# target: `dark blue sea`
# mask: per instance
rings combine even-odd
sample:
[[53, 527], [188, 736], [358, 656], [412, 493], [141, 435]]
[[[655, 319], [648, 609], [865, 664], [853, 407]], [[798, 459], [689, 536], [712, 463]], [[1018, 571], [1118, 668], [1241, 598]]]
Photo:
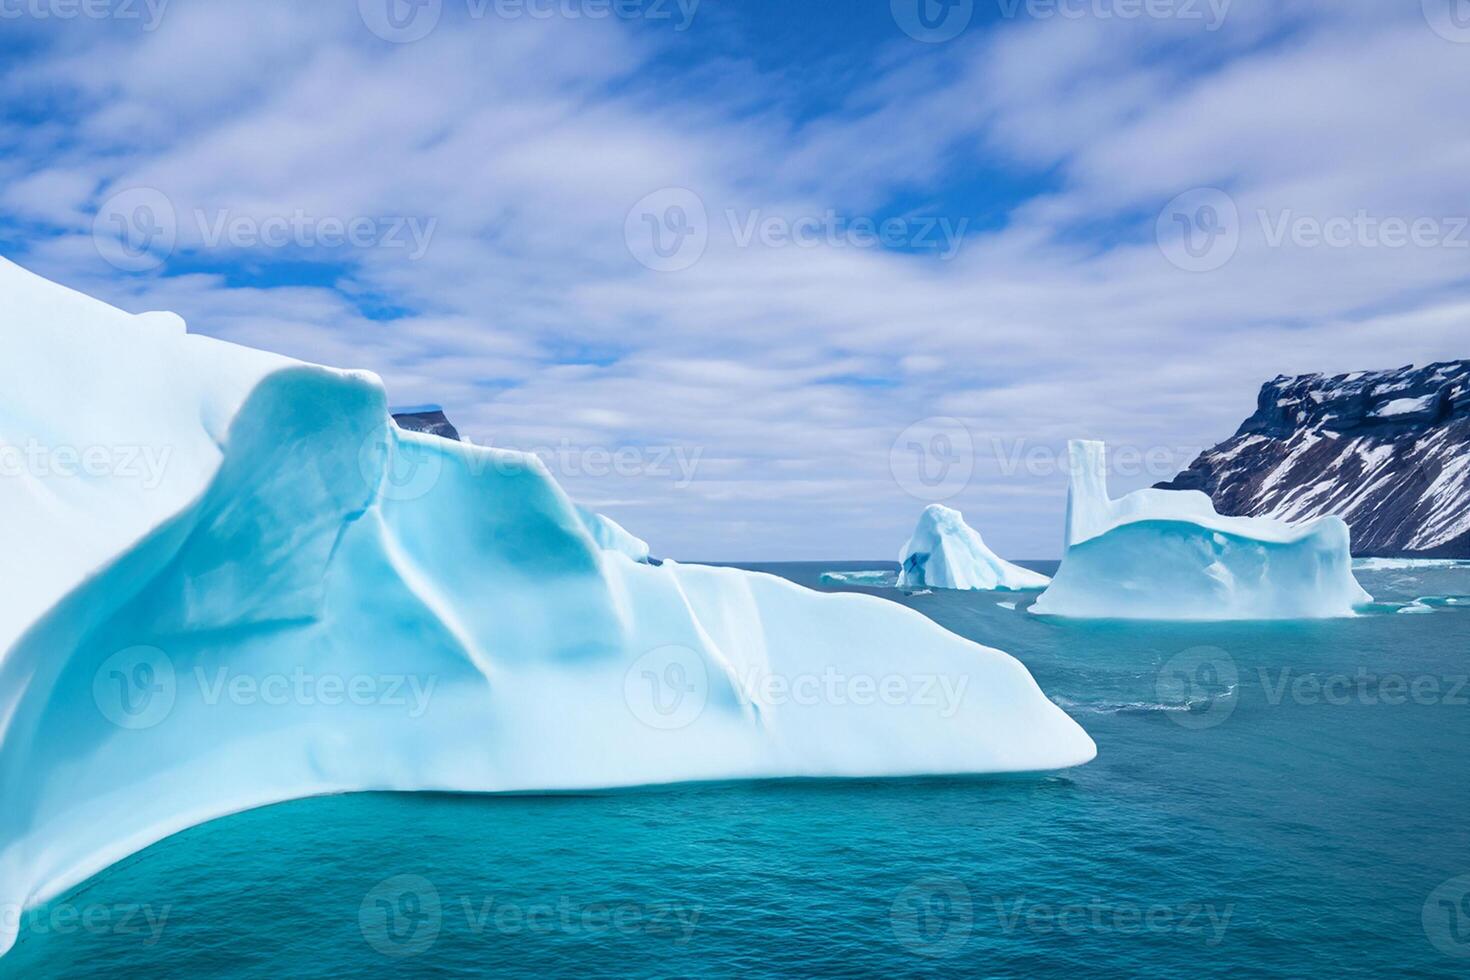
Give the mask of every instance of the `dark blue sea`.
[[[689, 977], [916, 976], [1467, 977], [1470, 964], [1470, 597], [1470, 567], [1363, 571], [1359, 578], [1383, 605], [1361, 618], [1332, 622], [1204, 625], [1045, 621], [1025, 613], [1030, 596], [862, 589], [911, 606], [954, 632], [1014, 653], [1098, 742], [1095, 762], [1063, 773], [993, 778], [705, 784], [590, 794], [487, 796], [365, 794], [293, 802], [200, 826], [149, 848], [45, 907], [24, 913], [18, 947], [0, 961], [0, 977]], [[825, 570], [884, 568], [881, 562], [763, 566], [814, 588]]]

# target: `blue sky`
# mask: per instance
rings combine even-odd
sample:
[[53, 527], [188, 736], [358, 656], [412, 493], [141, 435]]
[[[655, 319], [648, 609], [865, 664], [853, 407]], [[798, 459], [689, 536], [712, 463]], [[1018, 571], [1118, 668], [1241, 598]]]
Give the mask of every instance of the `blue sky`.
[[575, 497], [614, 516], [667, 555], [696, 559], [874, 558], [895, 555], [927, 501], [958, 506], [1002, 555], [1045, 558], [1059, 554], [1068, 437], [1104, 438], [1115, 446], [1118, 490], [1164, 480], [1249, 415], [1260, 383], [1279, 373], [1337, 372], [1469, 356], [1470, 5], [1461, 0], [1393, 4], [1355, 0], [876, 0], [865, 2], [678, 0], [593, 0], [250, 0], [0, 0], [0, 252], [37, 272], [131, 310], [174, 309], [198, 332], [382, 376], [395, 404], [440, 403], [468, 438], [540, 452]]

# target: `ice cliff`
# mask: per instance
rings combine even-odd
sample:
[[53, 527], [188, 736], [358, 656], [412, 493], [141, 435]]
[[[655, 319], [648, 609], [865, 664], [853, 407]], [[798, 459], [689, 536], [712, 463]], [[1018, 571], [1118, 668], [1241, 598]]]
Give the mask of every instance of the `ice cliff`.
[[939, 588], [961, 590], [1020, 590], [1045, 588], [1050, 580], [1046, 576], [1003, 560], [987, 547], [980, 534], [968, 525], [959, 511], [937, 504], [931, 504], [922, 512], [915, 530], [900, 553], [899, 588]]
[[1225, 517], [1217, 514], [1208, 496], [1197, 491], [1139, 490], [1114, 501], [1108, 494], [1104, 444], [1076, 440], [1070, 444], [1071, 481], [1066, 518], [1066, 553], [1051, 584], [1031, 608], [1032, 613], [1082, 618], [1122, 618], [1188, 620], [1322, 618], [1352, 615], [1356, 606], [1372, 601], [1352, 575], [1349, 528], [1332, 515], [1297, 525], [1266, 518]]
[[[124, 313], [0, 261], [0, 498], [5, 556], [0, 608], [0, 911], [44, 903], [112, 863], [190, 825], [244, 809], [302, 796], [353, 790], [536, 790], [768, 776], [856, 776], [1044, 770], [1088, 762], [1096, 748], [1011, 656], [961, 639], [907, 608], [865, 595], [820, 595], [773, 576], [720, 568], [629, 561], [633, 545], [577, 509], [534, 456], [452, 442], [392, 425], [382, 384], [373, 375], [313, 366], [188, 333], [176, 315]], [[0, 915], [0, 952], [13, 944], [19, 915]]]

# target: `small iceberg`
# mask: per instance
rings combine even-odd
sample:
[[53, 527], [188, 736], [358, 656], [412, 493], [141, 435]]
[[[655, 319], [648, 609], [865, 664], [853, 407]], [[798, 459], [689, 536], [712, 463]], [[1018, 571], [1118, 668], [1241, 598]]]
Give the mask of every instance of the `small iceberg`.
[[1013, 590], [1044, 589], [1050, 581], [1046, 576], [1001, 559], [987, 547], [979, 533], [967, 524], [959, 511], [937, 504], [930, 504], [921, 514], [917, 527], [901, 552], [898, 585], [902, 588], [938, 588], [960, 590]]
[[1297, 525], [1269, 518], [1219, 516], [1207, 494], [1198, 491], [1140, 490], [1115, 500], [1107, 494], [1106, 447], [1100, 442], [1074, 441], [1069, 444], [1072, 470], [1066, 525], [1066, 554], [1052, 584], [1030, 608], [1036, 614], [1080, 618], [1207, 620], [1324, 618], [1354, 616], [1356, 607], [1373, 601], [1353, 577], [1348, 526], [1339, 518], [1330, 516]]
[[1368, 558], [1353, 559], [1352, 567], [1356, 571], [1421, 570], [1428, 569], [1470, 568], [1470, 561], [1458, 559], [1387, 558]]
[[829, 585], [875, 588], [894, 588], [897, 583], [897, 573], [889, 570], [860, 570], [858, 571], [831, 571], [823, 572], [820, 577], [821, 583]]

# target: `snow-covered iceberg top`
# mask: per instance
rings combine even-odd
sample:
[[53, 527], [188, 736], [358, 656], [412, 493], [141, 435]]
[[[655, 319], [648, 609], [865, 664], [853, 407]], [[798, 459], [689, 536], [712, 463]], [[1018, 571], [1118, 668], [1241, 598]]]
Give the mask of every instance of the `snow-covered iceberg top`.
[[1321, 618], [1353, 615], [1356, 606], [1372, 601], [1353, 576], [1348, 525], [1332, 516], [1297, 525], [1269, 518], [1219, 516], [1208, 496], [1202, 492], [1144, 489], [1115, 500], [1108, 495], [1105, 447], [1101, 442], [1074, 441], [1070, 443], [1071, 476], [1066, 523], [1067, 553], [1051, 585], [1031, 608], [1032, 613], [1083, 618], [1129, 618], [1195, 620]]
[[5, 520], [0, 595], [0, 953], [13, 945], [21, 908], [46, 902], [106, 866], [188, 826], [243, 809], [307, 795], [358, 790], [533, 790], [768, 776], [856, 776], [1044, 770], [1088, 762], [1096, 746], [1012, 657], [955, 636], [914, 611], [867, 595], [822, 595], [776, 577], [730, 569], [628, 561], [640, 549], [574, 505], [535, 456], [459, 443], [393, 426], [376, 376], [317, 367], [191, 334], [170, 314], [129, 315], [0, 262], [0, 512]]
[[961, 590], [1021, 590], [1046, 588], [1049, 577], [1003, 560], [987, 547], [980, 534], [966, 523], [961, 512], [939, 504], [930, 504], [922, 513], [914, 531], [900, 553], [900, 574], [898, 584], [901, 588], [937, 588]]

